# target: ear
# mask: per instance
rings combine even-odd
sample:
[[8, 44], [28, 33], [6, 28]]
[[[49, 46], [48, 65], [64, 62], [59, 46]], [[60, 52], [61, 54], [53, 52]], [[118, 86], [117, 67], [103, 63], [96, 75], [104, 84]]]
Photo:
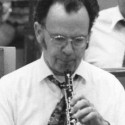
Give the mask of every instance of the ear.
[[41, 25], [37, 22], [34, 22], [34, 29], [36, 37], [37, 40], [39, 44], [42, 44], [42, 42], [44, 38], [43, 30], [44, 30]]

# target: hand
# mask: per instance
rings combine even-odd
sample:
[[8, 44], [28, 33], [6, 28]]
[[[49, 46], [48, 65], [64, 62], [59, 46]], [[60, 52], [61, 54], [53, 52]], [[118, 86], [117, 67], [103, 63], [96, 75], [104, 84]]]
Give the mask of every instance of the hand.
[[73, 99], [71, 101], [71, 107], [72, 107], [71, 109], [72, 117], [78, 119], [78, 120], [81, 124], [98, 125], [108, 125], [108, 122], [105, 121], [95, 108], [93, 104], [91, 104], [83, 95], [78, 97], [73, 97]]

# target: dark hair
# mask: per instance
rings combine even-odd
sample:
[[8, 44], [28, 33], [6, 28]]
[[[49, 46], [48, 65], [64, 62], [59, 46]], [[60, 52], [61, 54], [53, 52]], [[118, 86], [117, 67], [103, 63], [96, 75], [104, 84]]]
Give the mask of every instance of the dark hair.
[[90, 25], [89, 30], [90, 30], [96, 17], [98, 16], [99, 6], [97, 0], [38, 0], [38, 1], [36, 5], [34, 16], [34, 21], [36, 21], [43, 25], [44, 25], [46, 17], [50, 8], [53, 4], [58, 2], [59, 3], [63, 4], [65, 8], [67, 13], [76, 12], [83, 6], [85, 6], [88, 12], [90, 19]]

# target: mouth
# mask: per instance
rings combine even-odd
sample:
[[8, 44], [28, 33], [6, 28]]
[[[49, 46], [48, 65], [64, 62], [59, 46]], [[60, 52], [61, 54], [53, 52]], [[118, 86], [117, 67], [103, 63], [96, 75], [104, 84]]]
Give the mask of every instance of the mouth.
[[72, 60], [69, 60], [57, 59], [58, 62], [62, 64], [70, 64], [74, 62], [73, 58]]
[[74, 72], [76, 66], [76, 62], [75, 59], [71, 59], [71, 58], [66, 60], [64, 59], [56, 58], [55, 66], [56, 68], [56, 72], [57, 70], [59, 74], [60, 72], [61, 76], [63, 74], [64, 76], [64, 71], [70, 70], [68, 71]]

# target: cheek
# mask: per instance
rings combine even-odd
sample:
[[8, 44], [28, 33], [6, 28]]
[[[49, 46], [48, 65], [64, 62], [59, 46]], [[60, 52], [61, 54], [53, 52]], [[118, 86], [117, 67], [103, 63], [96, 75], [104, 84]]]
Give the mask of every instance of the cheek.
[[55, 56], [59, 54], [60, 52], [60, 50], [56, 47], [51, 45], [47, 47], [47, 49], [49, 53], [51, 56]]
[[82, 57], [84, 57], [85, 49], [85, 47], [82, 48], [77, 50], [76, 55], [77, 53], [77, 58], [78, 56], [81, 60]]
[[50, 45], [48, 47], [47, 45], [46, 54], [47, 52], [47, 57], [49, 57], [49, 61], [53, 64], [56, 62], [56, 58], [59, 54], [60, 53], [59, 49], [54, 46]]

